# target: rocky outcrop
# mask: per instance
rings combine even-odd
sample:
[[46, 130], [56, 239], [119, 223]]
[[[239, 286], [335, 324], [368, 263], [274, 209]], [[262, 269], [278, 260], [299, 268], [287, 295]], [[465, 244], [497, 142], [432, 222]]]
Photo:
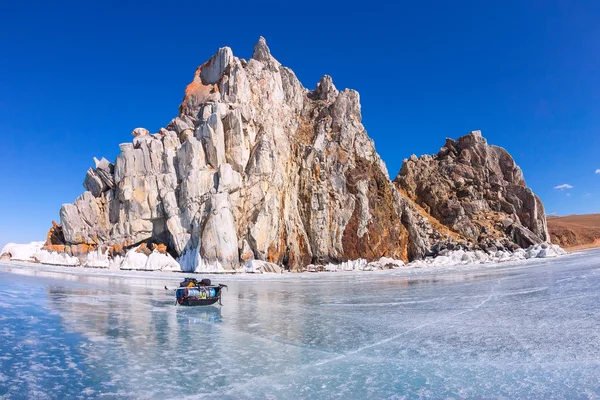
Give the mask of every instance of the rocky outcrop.
[[526, 247], [548, 241], [549, 237], [546, 224], [546, 217], [541, 200], [526, 185], [522, 172], [507, 151], [500, 147], [488, 145], [486, 139], [482, 137], [480, 131], [475, 131], [456, 140], [447, 139], [445, 144], [435, 156], [426, 155], [419, 158], [413, 155], [410, 159], [405, 160], [400, 172], [394, 181], [400, 190], [438, 221], [470, 242], [476, 244], [485, 249], [513, 250], [519, 247]]
[[[73, 253], [74, 246], [105, 252], [112, 259], [121, 257], [121, 268], [158, 269], [152, 254], [137, 250], [161, 244], [185, 271], [215, 271], [236, 269], [242, 265], [261, 266], [279, 265], [288, 270], [302, 271], [307, 265], [329, 265], [361, 259], [366, 265], [382, 258], [407, 261], [430, 255], [443, 248], [473, 248], [492, 236], [508, 247], [547, 239], [542, 203], [524, 185], [521, 173], [504, 150], [488, 145], [476, 134], [448, 143], [437, 156], [407, 161], [395, 183], [391, 182], [386, 168], [362, 124], [359, 94], [353, 90], [338, 91], [330, 76], [324, 76], [313, 91], [304, 88], [291, 70], [281, 65], [271, 54], [264, 39], [260, 38], [249, 61], [238, 58], [225, 46], [198, 69], [187, 88], [176, 118], [154, 135], [144, 128], [135, 128], [132, 143], [124, 143], [114, 164], [102, 158], [87, 172], [84, 182], [85, 192], [72, 203], [63, 205], [60, 212], [61, 224], [53, 227], [46, 242], [45, 251]], [[503, 234], [487, 236], [487, 225], [477, 222], [494, 213], [502, 213]], [[168, 259], [166, 269], [177, 268]]]

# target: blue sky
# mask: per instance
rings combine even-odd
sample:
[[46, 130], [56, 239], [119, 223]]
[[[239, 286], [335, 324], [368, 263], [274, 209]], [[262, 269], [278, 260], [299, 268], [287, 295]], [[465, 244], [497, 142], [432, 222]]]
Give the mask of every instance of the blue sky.
[[[0, 161], [2, 168], [0, 176], [0, 244], [43, 239], [52, 219], [57, 219], [61, 203], [71, 202], [83, 191], [82, 182], [94, 156], [115, 160], [119, 143], [131, 141], [131, 131], [139, 125], [155, 132], [175, 116], [186, 85], [192, 79], [196, 66], [206, 61], [219, 47], [229, 45], [237, 56], [248, 58], [259, 35], [265, 36], [275, 58], [293, 69], [306, 87], [313, 88], [323, 74], [330, 74], [338, 88], [354, 88], [360, 92], [365, 126], [394, 177], [406, 156], [437, 152], [447, 136], [455, 138], [479, 128], [490, 143], [505, 147], [523, 168], [527, 182], [544, 202], [548, 213], [568, 214], [600, 212], [600, 137], [600, 23], [600, 1], [457, 1], [369, 2], [225, 2], [179, 1], [161, 3], [124, 1], [28, 2], [4, 2], [0, 7]], [[573, 188], [553, 189], [565, 183]]]

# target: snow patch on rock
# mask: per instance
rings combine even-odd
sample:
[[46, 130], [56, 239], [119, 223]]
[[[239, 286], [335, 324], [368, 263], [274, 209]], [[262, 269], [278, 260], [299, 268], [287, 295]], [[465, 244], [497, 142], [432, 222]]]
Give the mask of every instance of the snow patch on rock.
[[145, 268], [146, 270], [150, 270], [157, 271], [155, 270], [168, 271], [174, 271], [178, 272], [182, 270], [178, 262], [169, 254], [163, 254], [156, 250], [154, 250], [148, 258]]
[[365, 271], [372, 271], [390, 269], [403, 267], [405, 265], [403, 261], [385, 257], [381, 257], [379, 260], [370, 262], [364, 259], [351, 260], [337, 264], [330, 263], [323, 266], [318, 266], [312, 265], [306, 268], [310, 272], [324, 271], [333, 272]]
[[37, 262], [39, 260], [35, 257], [42, 247], [43, 247], [44, 243], [42, 240], [37, 242], [32, 242], [27, 244], [23, 244], [9, 243], [4, 246], [0, 254], [1, 259], [8, 259], [14, 261]]
[[90, 252], [86, 255], [85, 267], [94, 268], [109, 268], [111, 261], [109, 258], [108, 252], [107, 250], [103, 251], [99, 249], [98, 250]]
[[264, 273], [282, 273], [283, 269], [279, 265], [259, 260], [249, 260], [238, 272], [263, 274]]
[[550, 244], [543, 243], [539, 245], [533, 246], [527, 249], [526, 258], [550, 258], [565, 255], [568, 253], [559, 246]]
[[382, 257], [376, 262], [369, 263], [371, 264], [376, 268], [382, 269], [399, 268], [405, 266], [404, 262], [400, 260], [396, 260], [391, 258], [386, 257]]
[[148, 256], [142, 252], [136, 251], [141, 247], [139, 246], [129, 250], [121, 263], [119, 268], [122, 270], [133, 270], [156, 271], [182, 271], [179, 263], [170, 255], [161, 253], [157, 250], [155, 250]]
[[40, 263], [44, 264], [53, 265], [76, 266], [80, 266], [80, 262], [78, 258], [64, 253], [50, 252], [42, 249], [38, 249], [34, 256]]
[[499, 251], [488, 253], [480, 250], [470, 251], [459, 250], [453, 251], [443, 251], [435, 257], [428, 257], [422, 260], [417, 260], [408, 264], [408, 267], [442, 267], [473, 264], [496, 263], [500, 262], [519, 261], [534, 258], [546, 258], [555, 257], [567, 254], [567, 252], [559, 246], [546, 243], [542, 243], [528, 247], [527, 249], [518, 249], [513, 252], [503, 251]]
[[199, 250], [199, 248], [188, 248], [177, 260], [179, 264], [182, 271], [187, 272], [217, 273], [220, 273], [226, 271], [222, 265], [218, 260], [213, 262], [209, 262], [201, 257]]
[[359, 259], [355, 260], [351, 260], [337, 264], [329, 263], [324, 266], [324, 270], [329, 272], [350, 271], [362, 271], [367, 265], [367, 260], [363, 259]]
[[123, 261], [120, 266], [120, 270], [144, 270], [146, 264], [148, 260], [148, 256], [143, 253], [137, 251], [139, 246], [128, 251]]
[[115, 270], [120, 269], [120, 267], [124, 259], [124, 257], [118, 255], [110, 259], [108, 267], [108, 269], [112, 269]]

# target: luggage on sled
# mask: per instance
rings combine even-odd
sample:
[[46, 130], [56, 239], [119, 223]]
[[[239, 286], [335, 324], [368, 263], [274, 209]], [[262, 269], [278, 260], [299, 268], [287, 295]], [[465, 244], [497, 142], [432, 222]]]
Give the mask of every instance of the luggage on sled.
[[183, 282], [181, 282], [179, 288], [175, 289], [177, 304], [187, 306], [202, 306], [214, 304], [218, 302], [222, 306], [221, 297], [222, 289], [227, 286], [222, 284], [216, 285], [212, 285], [210, 279], [203, 279], [199, 281], [194, 278], [185, 278]]

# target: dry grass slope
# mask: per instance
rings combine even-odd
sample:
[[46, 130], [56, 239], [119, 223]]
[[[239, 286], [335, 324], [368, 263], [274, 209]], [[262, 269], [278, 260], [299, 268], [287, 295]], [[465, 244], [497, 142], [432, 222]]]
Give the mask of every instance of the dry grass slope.
[[566, 249], [573, 250], [595, 247], [600, 247], [600, 214], [588, 214], [584, 215], [573, 215], [557, 217], [549, 217], [547, 220], [548, 228], [551, 238], [552, 243], [558, 244]]

